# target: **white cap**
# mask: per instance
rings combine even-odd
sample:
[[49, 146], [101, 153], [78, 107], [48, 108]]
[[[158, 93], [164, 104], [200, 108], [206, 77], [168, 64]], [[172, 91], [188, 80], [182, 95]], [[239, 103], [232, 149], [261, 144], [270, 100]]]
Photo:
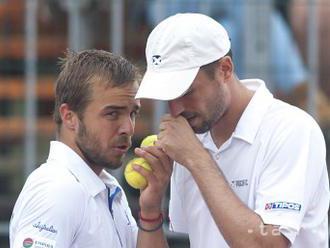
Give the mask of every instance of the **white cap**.
[[171, 16], [159, 23], [150, 34], [147, 41], [146, 50], [147, 69], [135, 98], [145, 98], [163, 100], [171, 100], [179, 97], [185, 93], [190, 87], [198, 72], [200, 67], [215, 61], [226, 55], [230, 49], [230, 40], [226, 31], [221, 24], [206, 15], [194, 13], [185, 13]]

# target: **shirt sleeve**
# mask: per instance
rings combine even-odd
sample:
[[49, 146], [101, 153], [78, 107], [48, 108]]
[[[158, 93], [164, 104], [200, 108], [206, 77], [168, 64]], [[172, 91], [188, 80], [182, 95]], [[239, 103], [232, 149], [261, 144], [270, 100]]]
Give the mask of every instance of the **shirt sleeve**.
[[[283, 127], [279, 126], [274, 133], [270, 144], [268, 144], [265, 158], [257, 187], [255, 202], [255, 211], [262, 219], [265, 224], [269, 224], [278, 225], [280, 232], [288, 238], [292, 244], [296, 236], [302, 226], [303, 218], [309, 210], [315, 208], [315, 204], [319, 204], [318, 208], [319, 214], [315, 213], [315, 220], [321, 223], [325, 213], [327, 212], [329, 197], [328, 188], [328, 183], [324, 174], [326, 173], [325, 142], [321, 131], [315, 121], [297, 120], [289, 126]], [[316, 203], [315, 199], [323, 199]]]
[[80, 227], [80, 224], [83, 219], [84, 211], [84, 195], [79, 185], [71, 182], [60, 182], [51, 181], [34, 183], [37, 181], [33, 177], [38, 175], [34, 174], [27, 182], [20, 195], [15, 206], [10, 226], [10, 242], [12, 248], [25, 247], [60, 247], [66, 248], [70, 247], [75, 236]]
[[171, 177], [170, 194], [171, 197], [169, 203], [169, 215], [170, 223], [169, 227], [170, 231], [185, 233], [188, 233], [185, 217], [185, 209], [183, 209], [182, 202], [182, 194], [180, 194], [180, 190], [182, 190], [184, 186], [182, 185], [184, 181], [183, 178], [183, 172], [179, 165], [175, 163], [174, 166], [173, 173]]

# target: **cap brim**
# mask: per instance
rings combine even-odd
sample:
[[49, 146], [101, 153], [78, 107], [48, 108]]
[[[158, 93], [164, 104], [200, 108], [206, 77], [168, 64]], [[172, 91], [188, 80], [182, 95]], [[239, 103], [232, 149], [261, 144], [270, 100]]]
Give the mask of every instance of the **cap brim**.
[[188, 90], [196, 76], [200, 68], [192, 68], [194, 69], [185, 70], [170, 72], [158, 72], [147, 70], [143, 78], [135, 98], [142, 98], [162, 100], [172, 100], [178, 98]]

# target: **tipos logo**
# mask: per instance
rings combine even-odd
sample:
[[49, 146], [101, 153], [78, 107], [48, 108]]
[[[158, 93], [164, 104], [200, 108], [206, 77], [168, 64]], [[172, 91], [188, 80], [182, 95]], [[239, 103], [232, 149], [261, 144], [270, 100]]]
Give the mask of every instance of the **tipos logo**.
[[23, 242], [23, 247], [26, 248], [32, 247], [33, 243], [33, 239], [29, 238], [26, 238]]
[[300, 211], [301, 209], [301, 204], [289, 202], [274, 202], [272, 203], [266, 203], [265, 208], [265, 210], [277, 210], [275, 209], [287, 210]]

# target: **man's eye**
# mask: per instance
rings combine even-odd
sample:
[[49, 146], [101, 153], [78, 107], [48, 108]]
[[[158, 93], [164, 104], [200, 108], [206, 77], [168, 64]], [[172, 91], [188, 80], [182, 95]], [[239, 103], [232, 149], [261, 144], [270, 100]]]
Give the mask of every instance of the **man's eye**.
[[106, 115], [110, 117], [117, 117], [119, 115], [118, 111], [110, 111], [112, 112], [108, 112]]

